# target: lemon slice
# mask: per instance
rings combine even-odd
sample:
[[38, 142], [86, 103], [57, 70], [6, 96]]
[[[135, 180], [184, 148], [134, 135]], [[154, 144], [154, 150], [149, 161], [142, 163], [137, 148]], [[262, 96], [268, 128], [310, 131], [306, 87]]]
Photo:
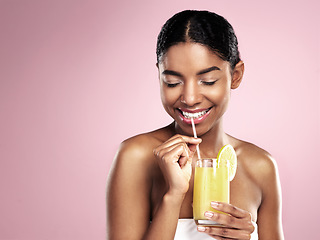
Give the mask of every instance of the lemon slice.
[[220, 149], [220, 150], [217, 156], [217, 160], [218, 164], [221, 162], [226, 162], [228, 159], [229, 161], [229, 181], [232, 181], [234, 178], [236, 173], [237, 167], [237, 156], [235, 151], [233, 147], [229, 144], [224, 146]]

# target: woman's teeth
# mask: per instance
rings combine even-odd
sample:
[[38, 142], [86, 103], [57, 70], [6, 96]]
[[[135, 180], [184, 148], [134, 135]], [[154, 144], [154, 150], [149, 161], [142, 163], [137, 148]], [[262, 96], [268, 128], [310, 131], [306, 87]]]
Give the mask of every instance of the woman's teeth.
[[203, 115], [207, 113], [210, 109], [206, 109], [208, 110], [200, 111], [202, 112], [193, 113], [181, 111], [184, 117], [187, 118], [191, 119], [192, 118], [194, 119], [202, 117]]

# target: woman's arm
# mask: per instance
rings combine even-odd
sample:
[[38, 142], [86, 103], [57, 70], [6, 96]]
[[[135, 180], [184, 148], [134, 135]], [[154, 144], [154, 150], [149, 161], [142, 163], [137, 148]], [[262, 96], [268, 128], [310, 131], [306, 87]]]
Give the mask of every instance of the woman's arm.
[[[123, 143], [117, 155], [112, 169], [109, 176], [107, 196], [107, 213], [108, 229], [107, 233], [108, 239], [115, 240], [126, 239], [130, 240], [137, 239], [173, 239], [178, 221], [181, 205], [188, 187], [192, 169], [190, 159], [193, 155], [195, 150], [195, 144], [198, 144], [201, 140], [183, 136], [175, 136], [159, 146], [154, 150], [149, 146], [151, 141], [130, 140]], [[155, 156], [166, 180], [168, 185], [168, 189], [163, 198], [150, 224], [150, 216], [151, 208], [150, 197], [152, 185], [152, 165], [154, 162]]]
[[152, 184], [152, 180], [148, 172], [149, 165], [145, 160], [146, 153], [145, 152], [138, 143], [133, 140], [127, 140], [121, 144], [120, 148], [115, 158], [108, 177], [107, 192], [107, 240], [130, 239], [141, 239], [148, 228], [150, 217], [150, 193]]
[[281, 190], [277, 167], [275, 162], [270, 156], [266, 156], [265, 160], [260, 172], [261, 176], [262, 200], [261, 204], [258, 210], [258, 221], [257, 219], [258, 226], [259, 240], [266, 240], [270, 239], [279, 240], [285, 239], [284, 238], [282, 227], [282, 217]]

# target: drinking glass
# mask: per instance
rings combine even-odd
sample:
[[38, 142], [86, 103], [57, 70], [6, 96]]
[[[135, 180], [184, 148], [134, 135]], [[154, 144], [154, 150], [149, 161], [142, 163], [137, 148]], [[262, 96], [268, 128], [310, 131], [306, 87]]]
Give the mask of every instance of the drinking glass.
[[207, 219], [203, 214], [207, 211], [217, 212], [222, 213], [216, 210], [211, 207], [211, 201], [225, 202], [229, 204], [229, 193], [230, 189], [229, 178], [229, 161], [225, 161], [218, 163], [216, 158], [208, 158], [206, 159], [201, 159], [197, 160], [195, 168], [194, 181], [193, 204], [193, 216], [195, 221], [197, 225], [210, 226], [217, 226], [221, 225], [216, 222]]

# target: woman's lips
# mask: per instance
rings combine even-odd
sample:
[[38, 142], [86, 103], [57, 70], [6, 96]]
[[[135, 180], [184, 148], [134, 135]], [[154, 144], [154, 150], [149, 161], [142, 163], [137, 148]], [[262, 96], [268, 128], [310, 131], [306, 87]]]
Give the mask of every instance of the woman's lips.
[[191, 118], [195, 119], [194, 120], [194, 123], [197, 124], [201, 122], [209, 115], [212, 108], [211, 106], [211, 108], [203, 109], [192, 110], [184, 109], [177, 109], [180, 119], [184, 122], [188, 124], [191, 124]]

